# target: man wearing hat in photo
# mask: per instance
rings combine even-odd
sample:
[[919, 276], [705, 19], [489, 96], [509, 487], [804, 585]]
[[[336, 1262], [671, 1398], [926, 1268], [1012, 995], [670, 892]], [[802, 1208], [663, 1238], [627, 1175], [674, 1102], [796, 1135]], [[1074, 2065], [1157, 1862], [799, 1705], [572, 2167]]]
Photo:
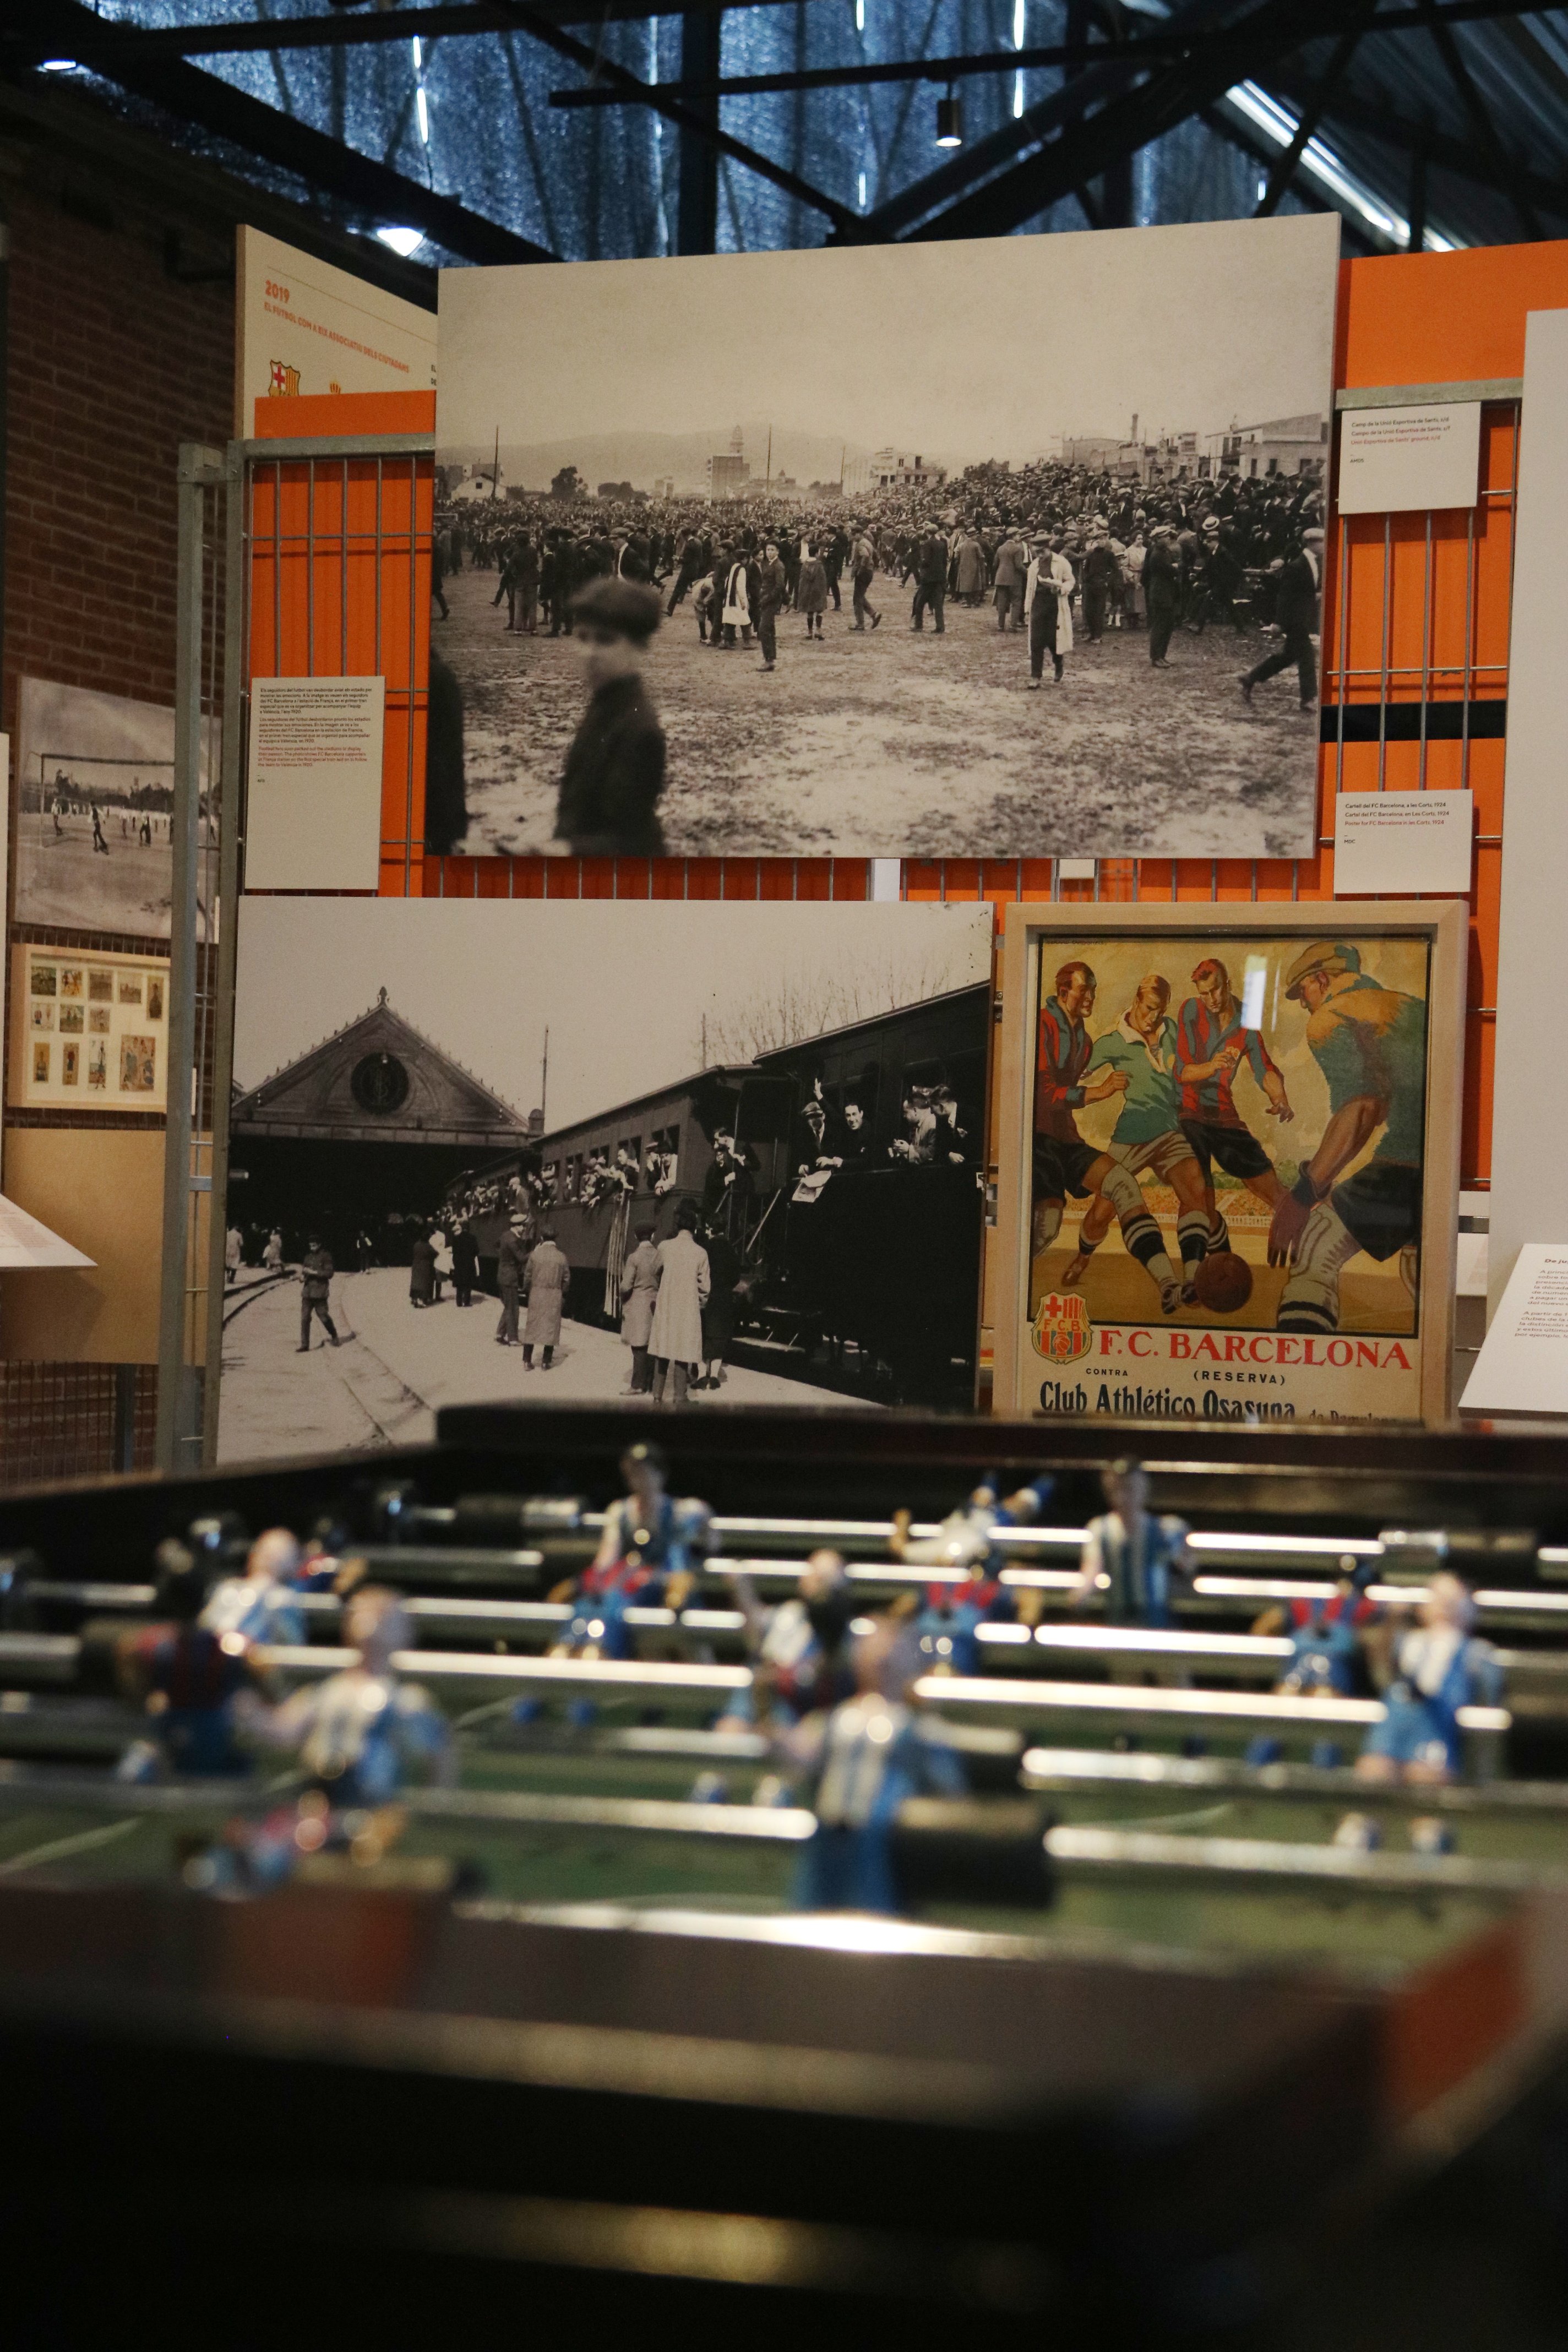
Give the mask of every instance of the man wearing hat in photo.
[[1027, 572], [1024, 594], [1024, 614], [1029, 633], [1031, 691], [1041, 687], [1046, 651], [1051, 654], [1055, 684], [1062, 683], [1066, 654], [1072, 649], [1073, 635], [1070, 604], [1074, 585], [1073, 571], [1058, 542], [1055, 545], [1042, 534], [1036, 540], [1034, 556]]
[[1254, 687], [1294, 664], [1298, 667], [1300, 711], [1307, 715], [1316, 710], [1318, 686], [1314, 636], [1319, 625], [1319, 601], [1324, 534], [1315, 526], [1303, 532], [1300, 548], [1284, 565], [1279, 576], [1275, 618], [1283, 640], [1279, 648], [1237, 678], [1245, 702], [1251, 704]]
[[1104, 518], [1097, 514], [1090, 520], [1081, 574], [1084, 629], [1089, 642], [1099, 645], [1108, 619], [1113, 591], [1120, 580], [1120, 569]]
[[657, 810], [664, 782], [665, 738], [640, 674], [647, 646], [661, 619], [658, 593], [641, 582], [600, 576], [573, 599], [574, 642], [578, 649], [591, 698], [568, 752], [558, 800], [554, 845], [559, 851], [582, 856], [656, 856], [666, 850]]
[[776, 620], [785, 597], [785, 575], [776, 539], [770, 536], [764, 542], [763, 562], [756, 569], [756, 625], [758, 640], [763, 657], [761, 668], [769, 672], [776, 667]]
[[[1328, 1084], [1331, 1114], [1318, 1148], [1274, 1207], [1268, 1240], [1268, 1263], [1291, 1267], [1276, 1316], [1279, 1329], [1332, 1333], [1340, 1325], [1340, 1271], [1361, 1250], [1381, 1265], [1398, 1253], [1405, 1285], [1415, 1299], [1422, 1212], [1426, 1014], [1424, 1002], [1362, 973], [1360, 950], [1345, 942], [1324, 939], [1302, 950], [1286, 972], [1286, 996], [1304, 1007], [1307, 1045]], [[1377, 1135], [1373, 1155], [1342, 1182], [1335, 1181]]]
[[508, 1232], [503, 1235], [498, 1254], [498, 1286], [502, 1307], [495, 1334], [496, 1343], [512, 1347], [519, 1344], [519, 1306], [525, 1267], [530, 1257], [532, 1236], [532, 1220], [521, 1211], [512, 1215]]
[[1182, 581], [1181, 564], [1173, 525], [1163, 523], [1152, 530], [1142, 575], [1149, 629], [1150, 664], [1160, 668], [1168, 665], [1168, 648], [1180, 609]]

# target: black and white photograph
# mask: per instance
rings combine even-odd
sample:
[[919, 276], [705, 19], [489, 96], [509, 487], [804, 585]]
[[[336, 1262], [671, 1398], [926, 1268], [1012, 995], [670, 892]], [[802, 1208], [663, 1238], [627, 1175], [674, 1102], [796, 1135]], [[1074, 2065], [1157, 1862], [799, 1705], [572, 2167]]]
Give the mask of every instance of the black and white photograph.
[[441, 272], [429, 847], [471, 854], [1283, 856], [1312, 854], [1338, 219], [1329, 214], [1150, 229]]
[[[170, 936], [175, 719], [173, 709], [92, 689], [25, 677], [20, 682], [17, 744], [16, 920], [161, 940]], [[215, 821], [205, 803], [200, 819], [204, 848], [216, 841]], [[198, 925], [205, 937], [206, 909], [198, 905]]]
[[642, 1397], [676, 1411], [738, 1404], [970, 1407], [976, 1378], [992, 950], [990, 907], [817, 902], [315, 900], [266, 896], [242, 901], [238, 939], [219, 1449], [225, 1460], [426, 1441], [441, 1405], [492, 1399]]

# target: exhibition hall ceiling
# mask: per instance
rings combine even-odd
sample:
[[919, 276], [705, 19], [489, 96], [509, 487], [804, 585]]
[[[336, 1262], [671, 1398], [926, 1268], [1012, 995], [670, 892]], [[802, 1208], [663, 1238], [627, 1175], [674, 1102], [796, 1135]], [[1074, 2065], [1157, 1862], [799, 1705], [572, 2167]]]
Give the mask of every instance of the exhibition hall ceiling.
[[[1305, 209], [1340, 212], [1350, 252], [1496, 243], [1558, 234], [1568, 216], [1568, 14], [1486, 0], [1190, 0], [1173, 7], [1104, 0], [837, 0], [669, 12], [566, 0], [360, 9], [290, 0], [263, 10], [231, 0], [39, 0], [0, 41], [0, 68], [19, 87], [67, 80], [280, 193], [326, 201], [340, 226], [395, 233], [422, 263], [603, 257], [1175, 222]], [[938, 99], [959, 100], [961, 145], [936, 147]]]

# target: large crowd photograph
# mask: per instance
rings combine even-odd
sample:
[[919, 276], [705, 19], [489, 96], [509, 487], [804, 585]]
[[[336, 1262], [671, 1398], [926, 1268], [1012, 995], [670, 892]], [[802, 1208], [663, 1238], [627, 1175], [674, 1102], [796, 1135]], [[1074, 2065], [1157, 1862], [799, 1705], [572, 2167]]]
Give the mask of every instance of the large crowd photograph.
[[1321, 215], [998, 240], [442, 271], [439, 326], [430, 846], [471, 854], [1283, 856], [1312, 854], [1338, 219]]
[[976, 1376], [991, 994], [990, 908], [797, 902], [316, 900], [262, 895], [240, 908], [219, 1448], [230, 1462], [334, 1447], [365, 1450], [429, 1439], [441, 1405], [496, 1399], [642, 1397], [672, 1409], [731, 1405], [972, 1405]]

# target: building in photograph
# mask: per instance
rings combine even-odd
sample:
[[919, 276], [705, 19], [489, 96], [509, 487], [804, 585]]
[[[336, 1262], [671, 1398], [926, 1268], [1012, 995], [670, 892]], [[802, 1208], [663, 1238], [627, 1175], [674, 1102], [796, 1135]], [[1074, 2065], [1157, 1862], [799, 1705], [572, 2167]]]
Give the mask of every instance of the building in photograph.
[[845, 467], [843, 488], [851, 494], [870, 491], [903, 491], [940, 488], [946, 480], [948, 468], [921, 455], [903, 452], [889, 446], [867, 457], [851, 461]]
[[710, 455], [708, 461], [709, 494], [711, 500], [718, 501], [744, 495], [751, 481], [751, 468], [744, 456], [742, 428], [739, 425], [733, 429], [728, 451]]
[[244, 1224], [280, 1229], [292, 1245], [312, 1229], [342, 1261], [364, 1234], [381, 1257], [398, 1256], [404, 1222], [434, 1213], [452, 1178], [479, 1151], [524, 1143], [536, 1128], [393, 1009], [384, 988], [375, 1004], [338, 1032], [237, 1098], [231, 1115], [232, 1177], [237, 1187], [233, 1212]]
[[1215, 471], [1238, 475], [1245, 479], [1310, 475], [1321, 478], [1326, 465], [1329, 439], [1329, 419], [1322, 415], [1307, 414], [1233, 428], [1225, 435], [1209, 436]]

